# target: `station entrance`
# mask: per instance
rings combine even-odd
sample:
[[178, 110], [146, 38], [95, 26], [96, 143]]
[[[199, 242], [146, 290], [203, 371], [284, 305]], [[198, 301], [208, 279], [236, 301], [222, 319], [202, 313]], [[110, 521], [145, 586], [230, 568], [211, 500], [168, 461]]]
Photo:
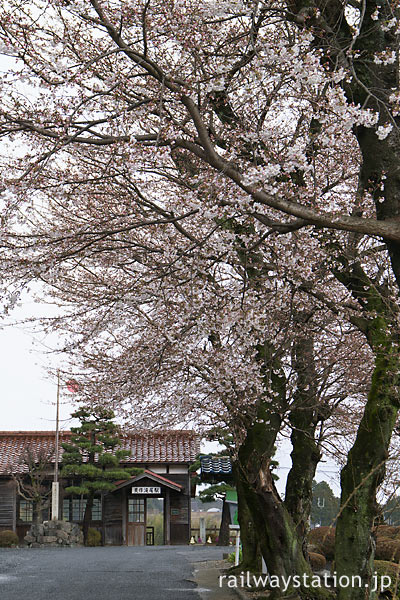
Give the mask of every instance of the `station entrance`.
[[149, 498], [131, 497], [128, 500], [127, 536], [127, 546], [161, 545], [165, 545], [164, 532], [164, 497], [157, 498], [153, 497]]
[[163, 545], [186, 543], [190, 530], [190, 496], [185, 489], [184, 483], [185, 477], [179, 474], [171, 474], [175, 481], [146, 469], [142, 474], [120, 482], [112, 493], [115, 501], [108, 511], [110, 515], [112, 511], [117, 517], [118, 505], [122, 519], [122, 543], [130, 546]]

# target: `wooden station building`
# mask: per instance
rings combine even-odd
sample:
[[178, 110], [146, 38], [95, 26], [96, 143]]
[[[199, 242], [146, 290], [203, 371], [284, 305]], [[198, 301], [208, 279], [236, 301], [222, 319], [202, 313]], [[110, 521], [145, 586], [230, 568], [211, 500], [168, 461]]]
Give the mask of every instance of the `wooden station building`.
[[[104, 545], [121, 545], [136, 546], [158, 544], [172, 545], [189, 543], [190, 537], [191, 498], [195, 492], [189, 469], [199, 452], [200, 439], [193, 431], [171, 431], [135, 432], [122, 436], [123, 446], [130, 454], [120, 466], [143, 468], [142, 474], [115, 483], [115, 489], [111, 492], [96, 495], [92, 513], [91, 526], [101, 531]], [[55, 431], [0, 431], [0, 530], [10, 529], [16, 532], [22, 541], [32, 522], [33, 504], [18, 495], [15, 476], [26, 477], [27, 467], [22, 458], [28, 449], [38, 457], [43, 453], [50, 455], [55, 446]], [[79, 523], [83, 520], [86, 498], [70, 496], [64, 491], [70, 482], [60, 479], [60, 519]], [[158, 511], [157, 541], [155, 542], [152, 521], [155, 505]], [[50, 465], [46, 484], [50, 489], [53, 478], [55, 457]], [[68, 441], [71, 432], [60, 432], [60, 444]], [[63, 450], [60, 445], [58, 460], [60, 464]], [[48, 510], [43, 513], [43, 520], [49, 519]]]

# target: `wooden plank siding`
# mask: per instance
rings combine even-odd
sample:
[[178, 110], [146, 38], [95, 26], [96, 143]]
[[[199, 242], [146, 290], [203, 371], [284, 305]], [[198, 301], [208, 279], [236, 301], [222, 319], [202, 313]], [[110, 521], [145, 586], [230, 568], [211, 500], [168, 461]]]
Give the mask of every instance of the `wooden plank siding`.
[[170, 494], [170, 509], [169, 513], [170, 517], [170, 543], [173, 545], [187, 544], [190, 539], [190, 511], [191, 507], [190, 496], [176, 493], [171, 491]]
[[0, 480], [0, 530], [11, 530], [16, 531], [16, 487], [14, 481], [10, 480]]
[[104, 498], [103, 509], [104, 541], [105, 545], [123, 545], [122, 522], [123, 520], [121, 494], [107, 494]]

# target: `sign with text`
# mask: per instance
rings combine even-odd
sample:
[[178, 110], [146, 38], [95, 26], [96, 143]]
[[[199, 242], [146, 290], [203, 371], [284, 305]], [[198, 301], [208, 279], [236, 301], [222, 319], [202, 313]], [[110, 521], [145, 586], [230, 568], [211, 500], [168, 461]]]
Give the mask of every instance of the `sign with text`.
[[161, 488], [159, 487], [132, 487], [132, 494], [161, 494]]
[[178, 524], [188, 524], [189, 520], [188, 506], [182, 506], [184, 507], [176, 508], [171, 508], [171, 523]]

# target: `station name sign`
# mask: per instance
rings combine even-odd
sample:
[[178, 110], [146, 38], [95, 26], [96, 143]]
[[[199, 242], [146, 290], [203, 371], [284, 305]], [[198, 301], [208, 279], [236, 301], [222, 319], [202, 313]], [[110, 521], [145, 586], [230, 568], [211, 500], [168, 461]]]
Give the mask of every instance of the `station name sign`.
[[161, 494], [161, 488], [159, 487], [132, 487], [132, 494]]

